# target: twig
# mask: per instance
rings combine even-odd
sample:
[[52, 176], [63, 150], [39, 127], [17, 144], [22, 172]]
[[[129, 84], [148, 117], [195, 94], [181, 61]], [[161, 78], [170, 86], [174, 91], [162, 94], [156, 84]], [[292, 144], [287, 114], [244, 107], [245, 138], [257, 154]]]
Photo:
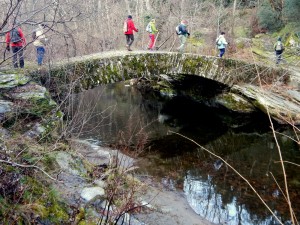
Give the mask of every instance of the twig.
[[51, 176], [46, 172], [42, 169], [38, 167], [33, 165], [29, 165], [19, 164], [17, 163], [4, 160], [1, 160], [0, 158], [0, 162], [12, 165], [12, 166], [16, 166], [26, 168], [34, 168], [40, 170], [42, 172], [51, 179], [58, 182], [63, 182], [56, 179]]
[[[281, 188], [279, 184], [274, 176], [272, 172], [269, 172], [271, 175], [277, 186], [282, 194], [286, 200], [287, 202], [287, 198], [284, 192]], [[295, 220], [297, 223], [297, 225], [299, 225], [299, 223], [298, 222], [295, 214], [293, 210], [293, 213]]]
[[300, 167], [300, 165], [289, 161], [281, 161], [283, 162], [279, 161], [274, 161], [274, 163], [283, 163], [281, 162], [286, 163], [287, 163]]
[[[295, 220], [294, 219], [292, 206], [289, 193], [287, 178], [285, 167], [284, 162], [283, 164], [283, 159], [280, 146], [277, 139], [273, 122], [271, 117], [270, 115], [269, 108], [266, 104], [266, 110], [267, 114], [271, 127], [271, 128], [275, 142], [277, 147], [282, 169], [283, 173], [284, 182], [286, 195], [286, 199], [289, 207], [290, 215], [292, 224], [295, 224]], [[259, 82], [260, 88], [262, 88], [262, 83], [260, 74], [256, 62], [255, 65], [255, 69], [256, 69]], [[252, 54], [253, 58], [255, 57]]]

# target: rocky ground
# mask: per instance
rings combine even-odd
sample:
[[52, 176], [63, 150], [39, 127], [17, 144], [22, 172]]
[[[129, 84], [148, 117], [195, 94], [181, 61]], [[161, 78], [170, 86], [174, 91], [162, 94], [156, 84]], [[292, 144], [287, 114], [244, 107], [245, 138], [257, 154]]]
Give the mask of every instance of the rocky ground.
[[[133, 218], [130, 224], [143, 225], [200, 225], [200, 224], [207, 225], [212, 224], [195, 213], [189, 205], [183, 193], [172, 190], [167, 190], [159, 184], [151, 182], [145, 182], [144, 180], [142, 185], [146, 185], [145, 191], [137, 196], [137, 201], [141, 205], [143, 205], [142, 209], [132, 214]], [[86, 205], [97, 196], [99, 197], [104, 196], [104, 190], [107, 185], [106, 179], [85, 180], [83, 176], [86, 172], [82, 163], [76, 162], [76, 168], [71, 166], [76, 160], [67, 153], [58, 153], [56, 159], [62, 170], [59, 176], [59, 180], [63, 183], [54, 183], [57, 189], [70, 205]], [[111, 155], [118, 154], [121, 167], [129, 169], [134, 167], [134, 160], [131, 158], [120, 153], [108, 148], [104, 148], [90, 143], [86, 141], [74, 140], [72, 146], [76, 153], [82, 156], [90, 162], [96, 165], [110, 164], [111, 159]], [[95, 211], [98, 209], [95, 206]]]

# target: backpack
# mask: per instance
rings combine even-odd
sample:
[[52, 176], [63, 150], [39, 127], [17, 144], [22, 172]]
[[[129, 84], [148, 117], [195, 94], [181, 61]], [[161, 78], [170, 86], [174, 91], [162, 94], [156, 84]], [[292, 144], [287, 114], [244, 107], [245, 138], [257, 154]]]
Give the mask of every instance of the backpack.
[[181, 34], [180, 27], [180, 25], [178, 25], [177, 27], [176, 25], [175, 31], [176, 29], [176, 34], [179, 35]]
[[150, 33], [152, 33], [152, 31], [151, 24], [149, 22], [148, 25], [146, 27], [146, 31]]
[[282, 42], [278, 41], [275, 47], [275, 48], [276, 51], [280, 51], [284, 49], [283, 44], [282, 46]]
[[128, 32], [128, 26], [127, 21], [128, 20], [124, 21], [123, 28], [123, 32], [125, 32], [123, 33]]
[[21, 41], [21, 37], [19, 31], [15, 28], [13, 28], [10, 32], [10, 42], [15, 43], [17, 43]]
[[219, 42], [220, 38], [217, 38], [216, 43], [217, 46], [220, 46], [222, 44]]

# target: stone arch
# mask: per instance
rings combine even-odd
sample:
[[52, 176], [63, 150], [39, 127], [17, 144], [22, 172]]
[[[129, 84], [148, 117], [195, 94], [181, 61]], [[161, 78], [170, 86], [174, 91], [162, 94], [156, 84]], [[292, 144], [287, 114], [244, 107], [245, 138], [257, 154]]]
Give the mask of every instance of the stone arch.
[[[68, 83], [78, 81], [77, 88], [81, 89], [87, 89], [92, 88], [101, 84], [107, 84], [139, 77], [164, 74], [171, 76], [180, 74], [201, 76], [210, 79], [214, 80], [229, 86], [236, 84], [241, 84], [245, 83], [258, 84], [258, 73], [263, 84], [270, 84], [277, 80], [282, 75], [283, 70], [279, 68], [272, 68], [260, 66], [253, 64], [249, 64], [245, 62], [231, 59], [220, 59], [215, 57], [192, 54], [182, 54], [171, 52], [135, 52], [131, 53], [123, 52], [106, 52], [72, 59], [68, 62], [58, 64], [49, 70], [52, 81]], [[54, 85], [60, 86], [58, 82]], [[40, 74], [35, 75], [40, 77]]]

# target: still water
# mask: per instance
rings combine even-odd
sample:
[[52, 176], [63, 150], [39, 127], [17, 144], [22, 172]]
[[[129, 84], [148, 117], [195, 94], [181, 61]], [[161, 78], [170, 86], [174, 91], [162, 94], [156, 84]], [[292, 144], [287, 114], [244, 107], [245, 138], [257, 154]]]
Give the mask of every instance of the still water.
[[[225, 110], [208, 107], [205, 103], [200, 104], [183, 97], [170, 98], [158, 96], [150, 92], [142, 95], [136, 88], [119, 83], [100, 87], [80, 93], [74, 100], [69, 108], [74, 111], [72, 123], [72, 133], [80, 138], [98, 140], [102, 145], [113, 144], [120, 144], [130, 146], [143, 146], [137, 149], [134, 155], [138, 158], [139, 173], [141, 177], [152, 177], [163, 185], [166, 190], [173, 191], [184, 191], [187, 200], [194, 211], [211, 222], [219, 224], [278, 224], [247, 184], [240, 178], [224, 163], [202, 149], [199, 145], [220, 156], [246, 177], [269, 206], [282, 221], [289, 225], [289, 210], [281, 192], [276, 182], [283, 188], [283, 173], [278, 162], [278, 149], [270, 128], [270, 122], [266, 116], [258, 113], [250, 116], [230, 113]], [[292, 129], [276, 126], [278, 144], [282, 151], [284, 160], [300, 164], [300, 147], [289, 137], [295, 137]], [[299, 220], [300, 212], [300, 167], [290, 164], [286, 164], [290, 195], [295, 212]]]

